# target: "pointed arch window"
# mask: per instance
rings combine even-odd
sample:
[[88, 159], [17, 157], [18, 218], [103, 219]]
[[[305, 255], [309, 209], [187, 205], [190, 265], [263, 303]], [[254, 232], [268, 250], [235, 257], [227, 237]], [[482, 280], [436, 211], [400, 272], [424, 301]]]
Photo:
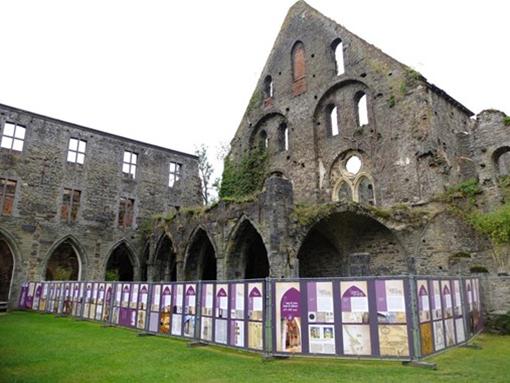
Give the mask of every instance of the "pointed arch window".
[[294, 46], [292, 50], [292, 61], [293, 87], [293, 95], [296, 96], [305, 92], [306, 90], [306, 80], [305, 82], [306, 74], [305, 55], [305, 51], [304, 46], [302, 42], [298, 41]]
[[264, 95], [264, 99], [271, 98], [273, 97], [273, 81], [271, 76], [269, 75], [267, 75], [264, 80], [264, 86], [263, 91]]
[[352, 201], [352, 191], [350, 186], [347, 182], [343, 181], [342, 181], [337, 190], [337, 197], [338, 201]]
[[278, 130], [279, 142], [279, 150], [282, 151], [286, 151], [289, 149], [289, 145], [288, 128], [286, 123], [281, 123]]
[[338, 113], [338, 109], [336, 105], [329, 105], [327, 109], [329, 113], [329, 122], [330, 132], [329, 132], [331, 136], [335, 136], [339, 134]]
[[344, 60], [343, 43], [341, 39], [335, 39], [332, 44], [331, 47], [333, 51], [333, 55], [335, 60], [335, 65], [336, 75], [342, 75], [345, 71], [344, 64]]
[[375, 205], [375, 200], [373, 183], [369, 179], [368, 177], [364, 176], [359, 179], [357, 191], [358, 191], [358, 200], [360, 204], [371, 205]]
[[363, 127], [364, 125], [368, 125], [369, 121], [368, 120], [368, 114], [367, 97], [365, 93], [361, 92], [360, 92], [357, 97], [357, 109], [358, 123], [358, 127]]

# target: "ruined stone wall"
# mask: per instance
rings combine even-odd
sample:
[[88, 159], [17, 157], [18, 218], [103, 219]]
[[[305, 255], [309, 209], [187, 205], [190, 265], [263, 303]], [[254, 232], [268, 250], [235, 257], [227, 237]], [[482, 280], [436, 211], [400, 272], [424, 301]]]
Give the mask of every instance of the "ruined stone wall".
[[[139, 277], [142, 248], [141, 227], [144, 220], [173, 206], [188, 206], [200, 203], [197, 160], [194, 156], [119, 137], [6, 106], [0, 106], [0, 133], [6, 122], [19, 124], [27, 129], [22, 152], [0, 148], [0, 177], [17, 181], [12, 214], [0, 216], [0, 227], [11, 236], [16, 247], [15, 286], [22, 280], [44, 278], [46, 263], [57, 243], [67, 238], [71, 241], [82, 263], [81, 279], [104, 279], [105, 264], [112, 248], [121, 241], [127, 243], [135, 259], [135, 277]], [[80, 204], [76, 223], [62, 222], [61, 210], [64, 188], [81, 190]], [[126, 228], [117, 227], [120, 196], [135, 199], [133, 225]], [[66, 161], [70, 137], [87, 141], [84, 165]], [[122, 172], [124, 149], [138, 154], [136, 178], [132, 179]], [[170, 160], [182, 164], [181, 180], [172, 188], [168, 187], [169, 165]]]

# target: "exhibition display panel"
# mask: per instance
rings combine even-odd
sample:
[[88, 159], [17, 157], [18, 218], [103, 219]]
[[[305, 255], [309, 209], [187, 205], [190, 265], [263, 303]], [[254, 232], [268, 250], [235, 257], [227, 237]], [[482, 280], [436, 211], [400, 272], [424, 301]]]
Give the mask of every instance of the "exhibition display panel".
[[417, 276], [278, 279], [269, 278], [254, 280], [169, 282], [61, 281], [32, 281], [21, 284], [18, 308], [96, 321], [161, 335], [182, 337], [193, 341], [262, 352], [271, 355], [318, 355], [363, 358], [383, 358], [405, 360], [418, 359], [466, 342], [484, 328], [481, 314], [480, 281], [478, 277]]

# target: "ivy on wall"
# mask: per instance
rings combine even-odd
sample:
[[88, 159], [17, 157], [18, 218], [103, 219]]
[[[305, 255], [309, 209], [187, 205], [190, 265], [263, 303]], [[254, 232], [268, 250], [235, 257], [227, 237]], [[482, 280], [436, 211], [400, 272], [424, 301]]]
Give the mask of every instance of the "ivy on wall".
[[237, 164], [227, 156], [224, 161], [224, 167], [219, 194], [220, 199], [242, 199], [247, 196], [256, 193], [262, 189], [264, 180], [267, 172], [267, 151], [261, 148], [252, 150], [245, 154]]

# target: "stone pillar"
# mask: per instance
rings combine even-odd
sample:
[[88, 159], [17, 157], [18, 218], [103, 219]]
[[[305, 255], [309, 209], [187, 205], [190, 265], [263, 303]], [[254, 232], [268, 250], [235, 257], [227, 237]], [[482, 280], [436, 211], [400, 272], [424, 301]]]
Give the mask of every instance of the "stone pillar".
[[265, 192], [261, 201], [264, 213], [266, 246], [268, 246], [268, 256], [270, 267], [270, 276], [275, 278], [295, 276], [295, 272], [293, 268], [294, 264], [291, 260], [289, 252], [289, 217], [291, 213], [293, 205], [293, 191], [291, 182], [281, 176], [276, 175], [272, 175], [265, 181]]

